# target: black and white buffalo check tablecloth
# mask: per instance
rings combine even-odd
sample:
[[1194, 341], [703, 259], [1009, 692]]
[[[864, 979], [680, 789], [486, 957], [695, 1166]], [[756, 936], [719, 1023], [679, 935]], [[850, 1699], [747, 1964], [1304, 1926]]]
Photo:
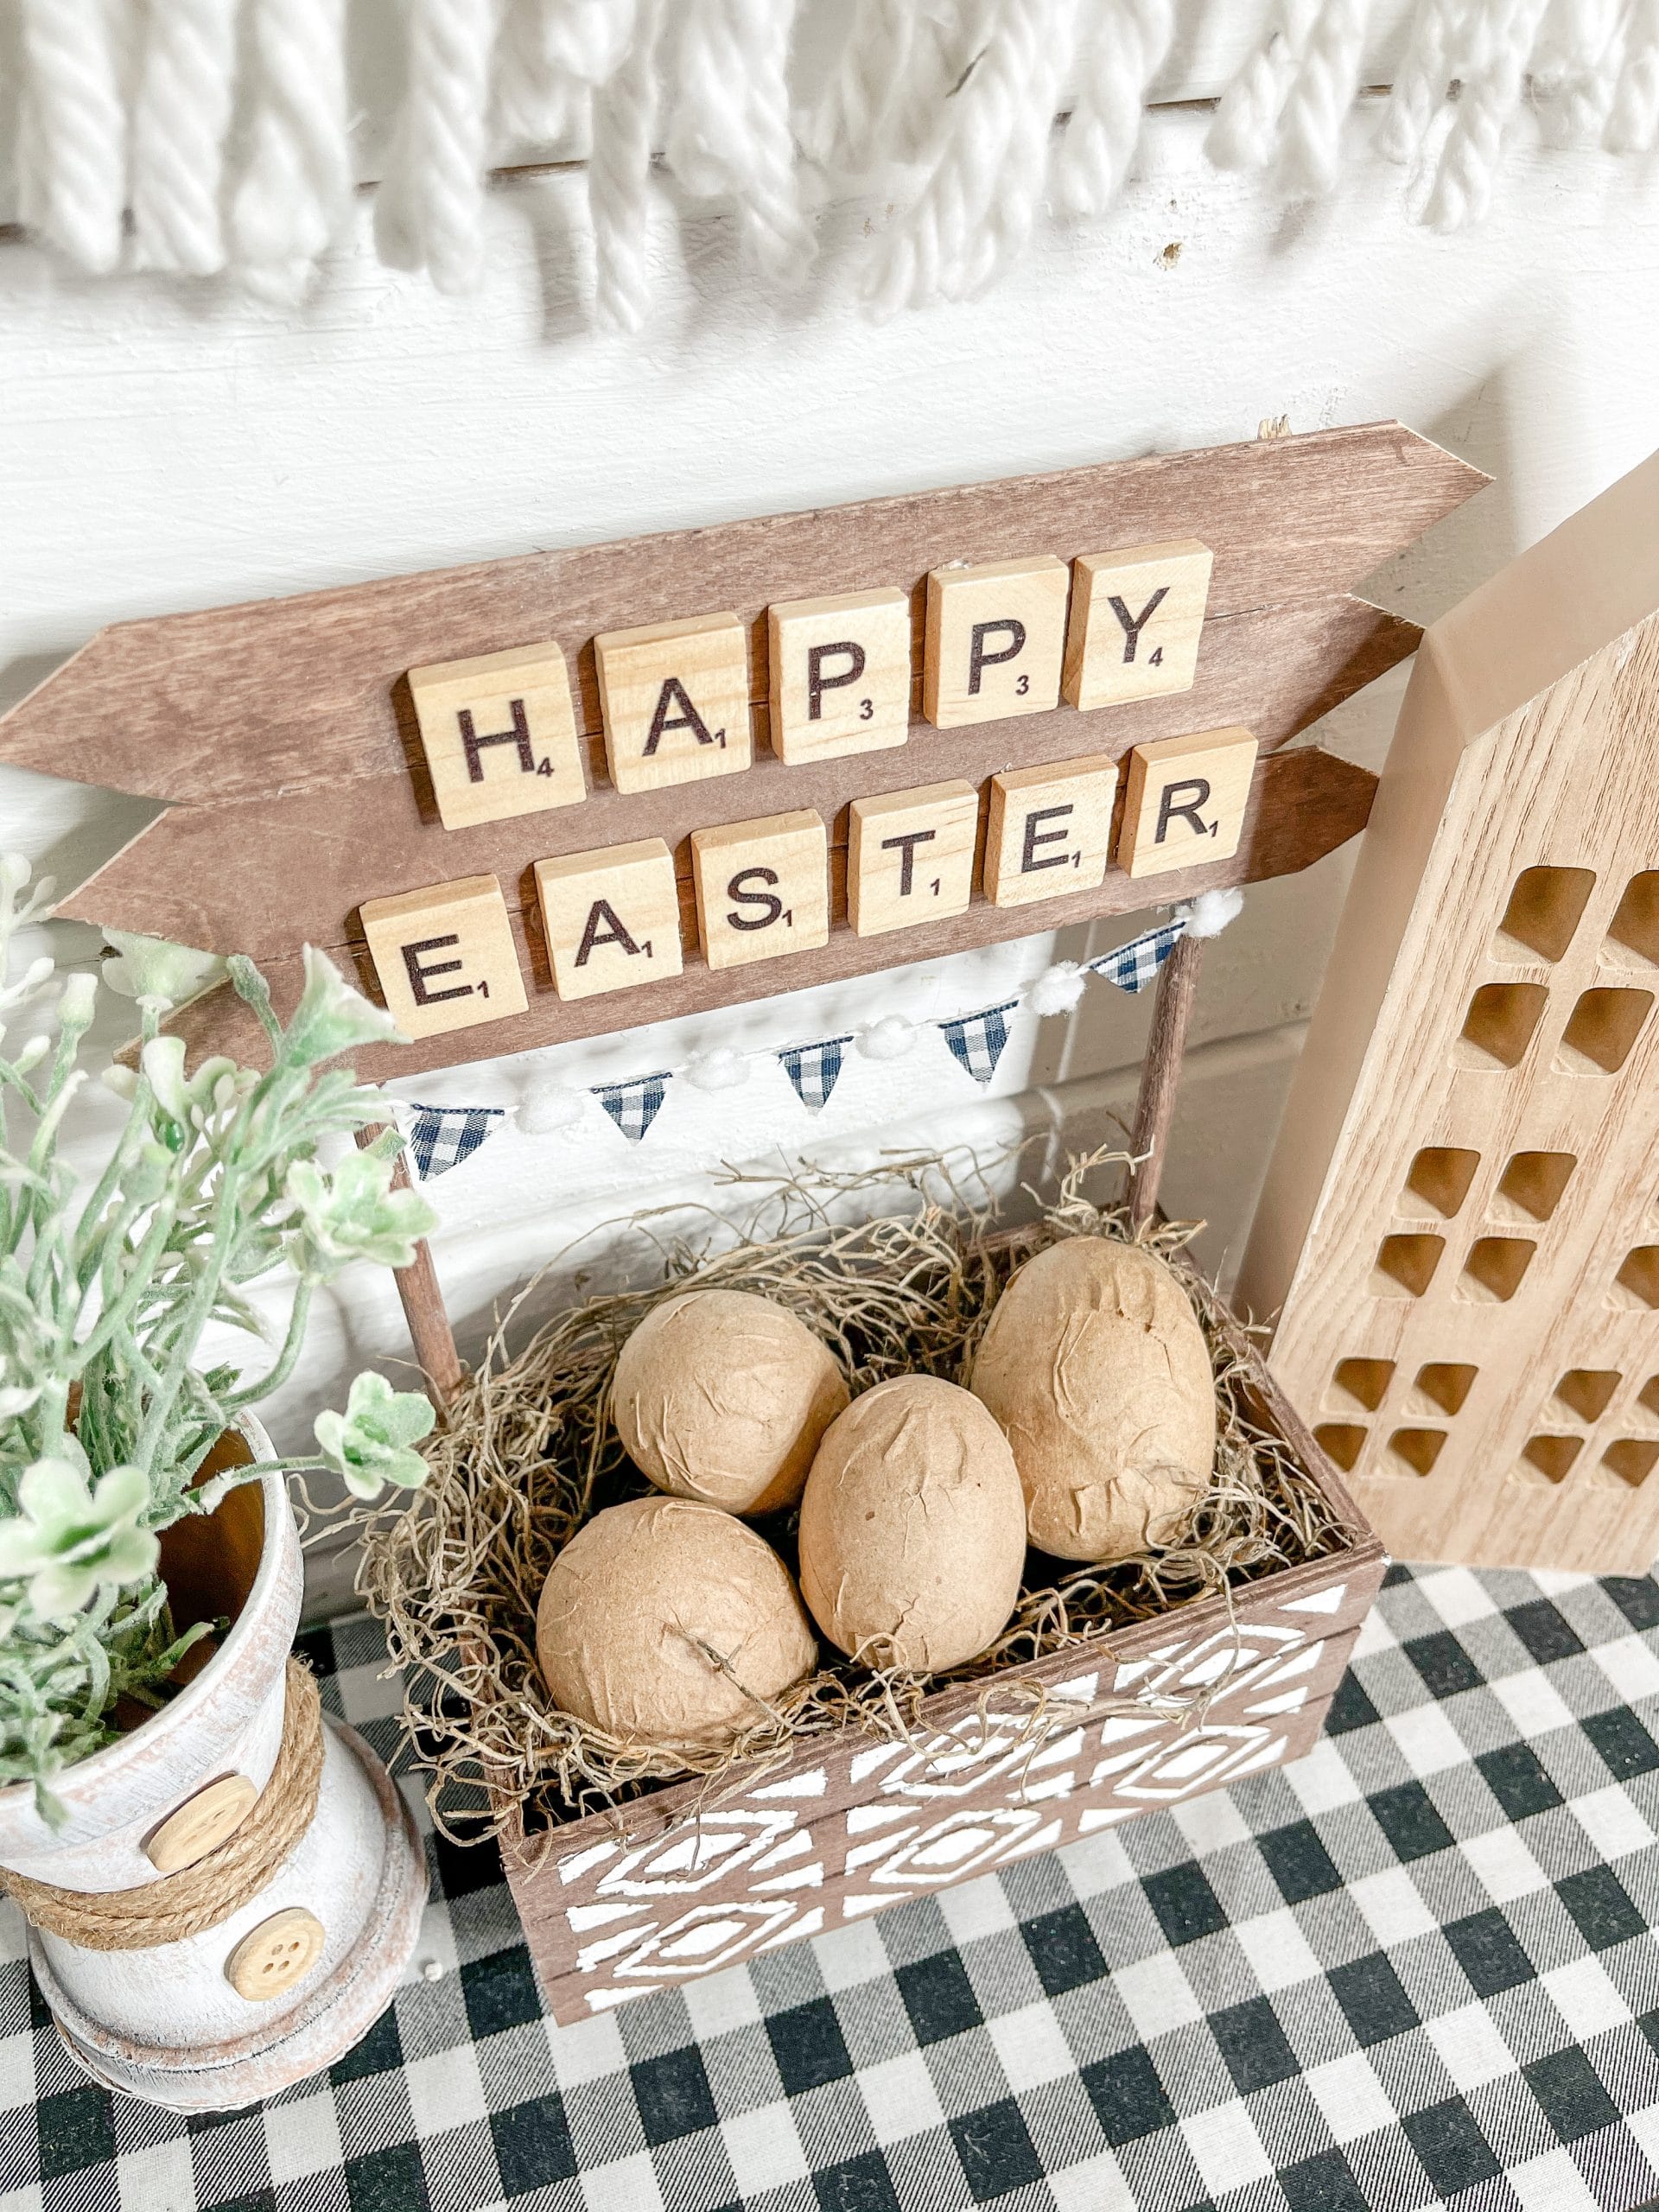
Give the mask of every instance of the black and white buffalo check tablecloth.
[[[27, 1978], [19, 1922], [3, 1907], [0, 2063], [0, 2212], [410, 2212], [513, 2206], [604, 2212], [948, 2212], [978, 2204], [1081, 2212], [1392, 2212], [1438, 2204], [1545, 2212], [1633, 2212], [1659, 2198], [1659, 1582], [1395, 1569], [1318, 1749], [1298, 1764], [569, 2029], [544, 2022], [512, 1904], [491, 1855], [433, 1847], [434, 1901], [408, 1985], [368, 2041], [330, 2074], [243, 2114], [188, 2122], [89, 2087], [61, 2050]], [[389, 1751], [396, 1686], [378, 1677], [376, 1631], [355, 1622], [308, 1639], [331, 1701]]]

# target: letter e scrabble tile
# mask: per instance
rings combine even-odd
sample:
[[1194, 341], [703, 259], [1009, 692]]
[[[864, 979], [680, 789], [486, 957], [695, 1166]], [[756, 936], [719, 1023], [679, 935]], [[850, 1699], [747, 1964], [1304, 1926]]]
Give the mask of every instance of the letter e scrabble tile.
[[896, 746], [907, 740], [912, 686], [910, 601], [905, 592], [892, 588], [775, 604], [768, 608], [771, 748], [791, 766]]
[[536, 862], [534, 873], [556, 989], [561, 1000], [572, 1001], [676, 976], [682, 972], [679, 902], [673, 858], [665, 842], [654, 839]]
[[949, 567], [930, 572], [927, 585], [923, 711], [936, 727], [946, 728], [1053, 709], [1058, 703], [1070, 577], [1065, 564], [1051, 555], [1014, 561]]
[[441, 820], [449, 830], [582, 802], [586, 796], [582, 745], [576, 731], [566, 664], [556, 644], [545, 644], [410, 671], [408, 681]]
[[1117, 765], [1106, 756], [1091, 757], [1001, 773], [992, 777], [982, 881], [987, 896], [1000, 908], [1022, 905], [1098, 887], [1103, 880], [1110, 853], [1113, 807], [1117, 781]]
[[419, 1039], [525, 1013], [527, 1000], [507, 910], [497, 877], [488, 874], [362, 903], [361, 922], [387, 1007], [408, 1037]]
[[829, 938], [828, 839], [824, 823], [816, 812], [805, 810], [775, 817], [698, 830], [691, 835], [692, 866], [702, 948], [710, 969], [722, 969], [823, 946]]
[[594, 639], [609, 776], [619, 792], [633, 793], [749, 768], [753, 748], [746, 630], [734, 613], [721, 613], [604, 633]]
[[848, 901], [849, 926], [859, 935], [870, 936], [966, 912], [971, 897], [978, 817], [978, 791], [967, 782], [955, 781], [852, 802], [849, 812]]
[[1231, 856], [1237, 849], [1257, 753], [1257, 741], [1249, 731], [1236, 727], [1154, 741], [1133, 748], [1128, 755], [1124, 813], [1118, 861], [1133, 878], [1199, 866]]
[[1194, 682], [1213, 558], [1211, 550], [1198, 541], [1180, 541], [1078, 557], [1075, 563], [1063, 688], [1066, 701], [1082, 709], [1185, 691]]

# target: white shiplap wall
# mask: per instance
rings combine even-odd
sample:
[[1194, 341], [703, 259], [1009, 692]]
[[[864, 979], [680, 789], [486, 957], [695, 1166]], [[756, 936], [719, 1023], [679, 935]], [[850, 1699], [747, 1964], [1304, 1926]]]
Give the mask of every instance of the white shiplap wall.
[[[1262, 417], [1287, 414], [1295, 429], [1395, 414], [1495, 474], [1496, 486], [1370, 584], [1372, 597], [1426, 620], [1659, 444], [1652, 347], [1659, 294], [1659, 201], [1641, 168], [1519, 143], [1487, 226], [1444, 240], [1404, 221], [1398, 173], [1363, 160], [1331, 204], [1287, 213], [1255, 183], [1215, 175], [1199, 157], [1205, 113], [1175, 105], [1154, 115], [1125, 204], [1099, 232], [1041, 232], [1020, 269], [984, 301], [873, 326], [836, 277], [837, 251], [887, 210], [857, 204], [823, 215], [829, 286], [780, 307], [746, 283], [720, 219], [659, 226], [659, 311], [639, 342], [594, 338], [581, 317], [575, 174], [508, 180], [492, 198], [488, 276], [476, 298], [454, 302], [376, 264], [359, 236], [300, 315], [149, 281], [83, 285], [25, 245], [0, 245], [0, 705], [11, 703], [103, 622], [682, 524], [1252, 435]], [[1131, 1096], [1147, 1009], [1097, 985], [1078, 1014], [1020, 1032], [988, 1096], [974, 1091], [936, 1037], [891, 1067], [855, 1060], [821, 1121], [809, 1123], [777, 1070], [711, 1099], [679, 1087], [646, 1148], [630, 1149], [597, 1112], [575, 1139], [503, 1135], [434, 1192], [444, 1219], [436, 1255], [467, 1350], [516, 1281], [581, 1233], [584, 1265], [604, 1250], [594, 1228], [636, 1204], [707, 1196], [718, 1162], [811, 1152], [845, 1160], [949, 1138], [986, 1146], [1035, 1131], [1087, 1142]], [[1166, 1198], [1210, 1219], [1205, 1255], [1224, 1269], [1238, 1249], [1346, 879], [1340, 855], [1300, 878], [1260, 888], [1210, 959]], [[660, 1065], [712, 1043], [782, 1044], [871, 1014], [873, 988], [860, 984], [676, 1026], [673, 1031], [569, 1048], [540, 1071], [578, 1083]], [[113, 851], [148, 816], [143, 803], [0, 771], [0, 839], [74, 880]], [[388, 1284], [371, 1277], [346, 1283], [320, 1319], [307, 1369], [272, 1423], [296, 1444], [354, 1367], [405, 1350]], [[1080, 931], [904, 972], [879, 997], [911, 1014], [959, 1011], [1082, 948]], [[1401, 685], [1396, 676], [1343, 709], [1330, 734], [1354, 758], [1379, 761]], [[512, 1098], [527, 1071], [507, 1063], [401, 1085], [414, 1096]], [[1164, 89], [1212, 91], [1226, 56], [1212, 33]], [[60, 957], [90, 960], [92, 933], [64, 928]], [[91, 1152], [107, 1108], [91, 1102], [77, 1140]]]

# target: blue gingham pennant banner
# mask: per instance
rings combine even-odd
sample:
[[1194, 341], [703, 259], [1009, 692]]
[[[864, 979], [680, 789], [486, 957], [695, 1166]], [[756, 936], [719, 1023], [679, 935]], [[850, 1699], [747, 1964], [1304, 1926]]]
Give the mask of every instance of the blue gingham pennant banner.
[[493, 1132], [505, 1117], [505, 1109], [491, 1108], [428, 1106], [412, 1103], [406, 1109], [410, 1119], [407, 1141], [422, 1182], [442, 1175], [467, 1159]]
[[853, 1040], [850, 1034], [817, 1040], [811, 1044], [783, 1049], [777, 1055], [804, 1105], [811, 1112], [818, 1112], [831, 1096], [842, 1071], [845, 1047]]
[[1122, 989], [1131, 994], [1138, 993], [1154, 981], [1159, 971], [1185, 931], [1185, 922], [1175, 918], [1085, 963], [1086, 971], [1103, 976]]
[[1011, 1000], [979, 1012], [938, 1023], [952, 1054], [978, 1084], [988, 1084], [994, 1075], [1008, 1038], [1007, 1016], [1014, 1012], [1020, 1001]]
[[646, 1135], [663, 1104], [672, 1071], [664, 1071], [636, 1079], [592, 1086], [594, 1093], [626, 1140], [638, 1143]]

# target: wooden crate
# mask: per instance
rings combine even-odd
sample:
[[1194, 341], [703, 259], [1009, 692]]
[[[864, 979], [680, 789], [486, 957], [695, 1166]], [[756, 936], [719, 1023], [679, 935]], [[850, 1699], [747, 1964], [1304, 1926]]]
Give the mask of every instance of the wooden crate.
[[[905, 1745], [849, 1730], [802, 1744], [785, 1767], [712, 1796], [700, 1780], [665, 1787], [622, 1808], [529, 1835], [515, 1822], [503, 1835], [503, 1862], [550, 2013], [570, 2023], [1068, 1842], [1300, 1758], [1313, 1745], [1388, 1560], [1333, 1470], [1264, 1370], [1255, 1368], [1255, 1412], [1290, 1444], [1351, 1534], [1328, 1555], [1246, 1585], [1232, 1601], [1211, 1596], [990, 1679], [941, 1691], [927, 1701], [918, 1740]], [[1033, 1686], [1061, 1704], [1040, 1734], [1031, 1729]], [[1199, 1694], [1185, 1721], [1160, 1716], [1159, 1700]]]

